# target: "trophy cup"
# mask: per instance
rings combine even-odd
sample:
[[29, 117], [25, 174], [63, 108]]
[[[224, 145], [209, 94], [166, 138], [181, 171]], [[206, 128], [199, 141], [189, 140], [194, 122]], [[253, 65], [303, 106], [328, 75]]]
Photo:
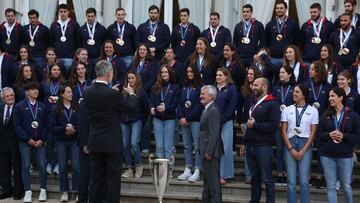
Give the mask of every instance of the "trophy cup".
[[170, 174], [171, 176], [174, 165], [174, 157], [171, 158], [171, 160], [167, 159], [159, 159], [155, 156], [151, 154], [150, 154], [149, 158], [149, 162], [151, 174], [153, 179], [153, 183], [155, 186], [156, 191], [158, 198], [159, 203], [162, 203], [162, 201], [167, 185], [168, 187], [170, 176]]

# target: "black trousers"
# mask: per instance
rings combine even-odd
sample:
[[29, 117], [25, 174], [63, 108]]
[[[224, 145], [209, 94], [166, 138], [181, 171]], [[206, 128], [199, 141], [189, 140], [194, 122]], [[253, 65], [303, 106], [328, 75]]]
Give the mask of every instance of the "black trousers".
[[[24, 191], [22, 179], [21, 173], [22, 174], [21, 162], [20, 153], [18, 150], [13, 150], [15, 151], [0, 152], [0, 184], [2, 188], [2, 192], [3, 194], [8, 193], [18, 196], [19, 196], [23, 195]], [[14, 172], [14, 182], [12, 185], [11, 178], [11, 173], [12, 169]]]
[[88, 191], [90, 175], [90, 164], [89, 155], [83, 152], [83, 150], [81, 146], [79, 149], [79, 156], [80, 174], [79, 187], [78, 196], [79, 200], [78, 203], [87, 203], [88, 201]]
[[[122, 153], [98, 153], [90, 152], [90, 163], [91, 167], [90, 180], [90, 188], [89, 203], [98, 203], [103, 202], [104, 198], [107, 203], [120, 203], [121, 178], [121, 173], [123, 160]], [[105, 197], [98, 191], [106, 191]]]
[[202, 195], [202, 199], [203, 203], [221, 203], [222, 201], [222, 194], [220, 182], [220, 159], [216, 158], [214, 158], [211, 160], [206, 160], [204, 157], [202, 160], [204, 189]]

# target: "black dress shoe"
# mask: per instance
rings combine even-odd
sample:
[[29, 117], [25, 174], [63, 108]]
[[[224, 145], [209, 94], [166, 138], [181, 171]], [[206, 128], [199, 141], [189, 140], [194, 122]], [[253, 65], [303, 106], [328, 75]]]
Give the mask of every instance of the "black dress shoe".
[[23, 195], [14, 195], [13, 198], [15, 200], [20, 200], [25, 196]]
[[12, 195], [11, 193], [3, 193], [0, 195], [0, 199], [5, 199], [13, 196]]

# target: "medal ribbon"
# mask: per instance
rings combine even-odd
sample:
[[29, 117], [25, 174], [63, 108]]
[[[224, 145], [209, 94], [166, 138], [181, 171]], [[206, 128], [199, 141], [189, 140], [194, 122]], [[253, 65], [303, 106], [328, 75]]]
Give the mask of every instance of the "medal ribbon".
[[305, 113], [306, 109], [308, 105], [306, 104], [301, 111], [299, 115], [299, 112], [297, 107], [295, 104], [296, 116], [296, 127], [299, 127], [304, 113]]

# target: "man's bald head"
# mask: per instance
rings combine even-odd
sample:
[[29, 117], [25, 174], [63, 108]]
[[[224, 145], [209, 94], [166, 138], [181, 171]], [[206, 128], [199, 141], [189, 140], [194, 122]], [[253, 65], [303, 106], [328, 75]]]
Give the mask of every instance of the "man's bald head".
[[254, 82], [252, 88], [253, 91], [255, 96], [257, 97], [261, 97], [267, 94], [269, 86], [269, 82], [266, 78], [262, 77], [261, 78], [257, 78]]

